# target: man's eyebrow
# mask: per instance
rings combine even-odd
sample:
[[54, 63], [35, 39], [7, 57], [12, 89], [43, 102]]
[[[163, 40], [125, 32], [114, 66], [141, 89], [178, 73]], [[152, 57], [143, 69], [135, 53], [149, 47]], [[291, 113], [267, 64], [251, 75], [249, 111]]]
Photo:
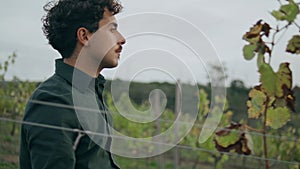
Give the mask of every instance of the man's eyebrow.
[[118, 26], [119, 25], [115, 22], [111, 22], [110, 25], [112, 25], [117, 28]]

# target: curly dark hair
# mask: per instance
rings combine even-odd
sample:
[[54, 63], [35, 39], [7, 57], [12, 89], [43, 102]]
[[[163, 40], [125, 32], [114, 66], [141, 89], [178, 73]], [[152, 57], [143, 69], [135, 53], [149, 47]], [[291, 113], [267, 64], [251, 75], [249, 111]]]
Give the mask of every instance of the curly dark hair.
[[47, 3], [44, 7], [45, 12], [46, 10], [46, 15], [42, 18], [43, 26], [43, 31], [45, 35], [49, 41], [49, 44], [61, 54], [63, 58], [67, 58], [72, 55], [76, 46], [76, 33], [79, 27], [84, 27], [92, 33], [98, 30], [98, 23], [102, 19], [105, 7], [114, 14], [119, 13], [122, 9], [122, 5], [116, 0], [57, 0]]

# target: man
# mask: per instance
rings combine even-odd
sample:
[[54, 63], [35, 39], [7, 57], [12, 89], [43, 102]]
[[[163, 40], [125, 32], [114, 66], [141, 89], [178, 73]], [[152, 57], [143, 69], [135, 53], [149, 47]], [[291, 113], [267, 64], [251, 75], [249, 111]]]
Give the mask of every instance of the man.
[[43, 30], [51, 46], [59, 52], [63, 59], [56, 59], [56, 67], [55, 74], [40, 85], [35, 91], [31, 97], [27, 105], [24, 116], [24, 122], [21, 131], [20, 168], [23, 169], [108, 169], [119, 168], [115, 163], [109, 150], [111, 139], [109, 136], [109, 127], [111, 124], [111, 115], [104, 110], [102, 95], [105, 79], [100, 73], [104, 68], [112, 68], [117, 66], [120, 55], [125, 39], [118, 31], [114, 15], [118, 13], [123, 8], [120, 4], [113, 0], [58, 0], [60, 1], [48, 3], [44, 8], [47, 13], [43, 19]]

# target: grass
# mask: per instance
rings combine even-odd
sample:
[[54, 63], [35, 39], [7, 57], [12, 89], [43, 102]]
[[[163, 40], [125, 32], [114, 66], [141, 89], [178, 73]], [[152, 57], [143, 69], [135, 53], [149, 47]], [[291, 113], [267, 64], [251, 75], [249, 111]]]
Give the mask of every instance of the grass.
[[[14, 136], [11, 136], [10, 133], [11, 123], [3, 122], [0, 121], [0, 169], [19, 169], [18, 157], [19, 159], [19, 146], [20, 140], [19, 133], [20, 125], [17, 126], [17, 130]], [[174, 169], [174, 162], [173, 158], [174, 152], [175, 151], [171, 150], [159, 156], [143, 159], [133, 159], [122, 157], [116, 157], [116, 161], [122, 169], [129, 169], [133, 168], [144, 169], [160, 169], [159, 158], [161, 158], [162, 166], [163, 169]], [[225, 162], [222, 168], [225, 169], [264, 169], [264, 164], [261, 160], [257, 160], [246, 158], [231, 156], [227, 162]], [[192, 169], [198, 154], [204, 152], [195, 151], [184, 149], [179, 149], [180, 155], [181, 157], [180, 164], [177, 169]], [[201, 158], [197, 164], [197, 169], [215, 169], [214, 163], [205, 161]], [[273, 163], [271, 169], [289, 169], [290, 166], [286, 165], [287, 164]]]
[[0, 122], [0, 168], [3, 169], [15, 169], [19, 168], [19, 142], [20, 144], [19, 131], [20, 125], [17, 126], [17, 129], [15, 135], [13, 136], [10, 135], [11, 123], [4, 122]]
[[0, 168], [3, 169], [14, 169], [18, 168], [18, 165], [14, 163], [4, 162], [6, 161], [0, 161]]

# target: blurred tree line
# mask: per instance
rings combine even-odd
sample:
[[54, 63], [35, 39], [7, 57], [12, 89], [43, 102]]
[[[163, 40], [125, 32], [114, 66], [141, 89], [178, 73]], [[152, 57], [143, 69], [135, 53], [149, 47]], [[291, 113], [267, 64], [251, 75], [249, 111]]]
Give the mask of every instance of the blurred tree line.
[[[175, 105], [175, 84], [165, 82], [161, 83], [157, 82], [147, 83], [135, 82], [131, 82], [129, 89], [129, 96], [131, 100], [135, 103], [139, 105], [145, 103], [149, 101], [149, 95], [152, 90], [158, 89], [162, 90], [165, 94], [167, 98], [167, 103], [166, 108], [174, 111]], [[238, 121], [241, 119], [247, 119], [247, 107], [246, 103], [248, 99], [249, 95], [250, 88], [246, 87], [243, 81], [239, 80], [233, 80], [230, 84], [230, 86], [226, 88], [227, 97], [228, 105], [228, 109], [234, 112], [232, 119], [234, 121]], [[296, 112], [300, 114], [300, 102], [297, 100], [300, 100], [300, 87], [296, 85], [293, 89], [296, 100]], [[199, 91], [202, 88], [208, 95], [209, 101], [211, 97], [211, 89], [210, 84], [205, 85], [201, 84], [198, 84]], [[108, 80], [105, 86], [105, 91], [111, 91], [111, 82], [112, 81]], [[121, 87], [122, 83], [121, 80], [118, 80], [120, 85]], [[195, 100], [198, 97], [195, 95]], [[190, 85], [188, 84], [182, 84], [185, 85]]]
[[[5, 80], [3, 77], [0, 83], [0, 117], [8, 117], [14, 119], [21, 119], [23, 111], [21, 111], [25, 108], [26, 102], [33, 91], [37, 86], [39, 82], [22, 81], [15, 77], [11, 80]], [[132, 101], [138, 105], [147, 104], [149, 101], [149, 95], [151, 91], [155, 89], [159, 89], [163, 91], [167, 97], [167, 101], [166, 108], [174, 111], [175, 107], [175, 84], [165, 82], [161, 83], [157, 82], [148, 83], [136, 82], [131, 82], [129, 89], [129, 96]], [[234, 121], [239, 121], [242, 119], [247, 119], [247, 107], [246, 103], [248, 99], [248, 94], [251, 89], [246, 87], [243, 81], [239, 80], [233, 80], [230, 85], [226, 90], [227, 93], [228, 109], [234, 112], [232, 119]], [[297, 100], [300, 100], [300, 87], [296, 85], [293, 89], [296, 100], [296, 112], [295, 117], [300, 111], [300, 102]], [[201, 88], [208, 94], [208, 98], [210, 101], [211, 93], [211, 88], [209, 84], [205, 85], [201, 84], [198, 84], [199, 91]], [[107, 80], [105, 87], [105, 91], [107, 92], [111, 91], [111, 81]], [[300, 125], [292, 122], [289, 124], [295, 127], [300, 127]], [[197, 95], [191, 93], [192, 96], [193, 94], [196, 101], [197, 99]], [[121, 80], [117, 80], [119, 84], [122, 85]], [[11, 133], [14, 134], [14, 129], [12, 129]], [[188, 84], [182, 84], [185, 85], [190, 85]]]

